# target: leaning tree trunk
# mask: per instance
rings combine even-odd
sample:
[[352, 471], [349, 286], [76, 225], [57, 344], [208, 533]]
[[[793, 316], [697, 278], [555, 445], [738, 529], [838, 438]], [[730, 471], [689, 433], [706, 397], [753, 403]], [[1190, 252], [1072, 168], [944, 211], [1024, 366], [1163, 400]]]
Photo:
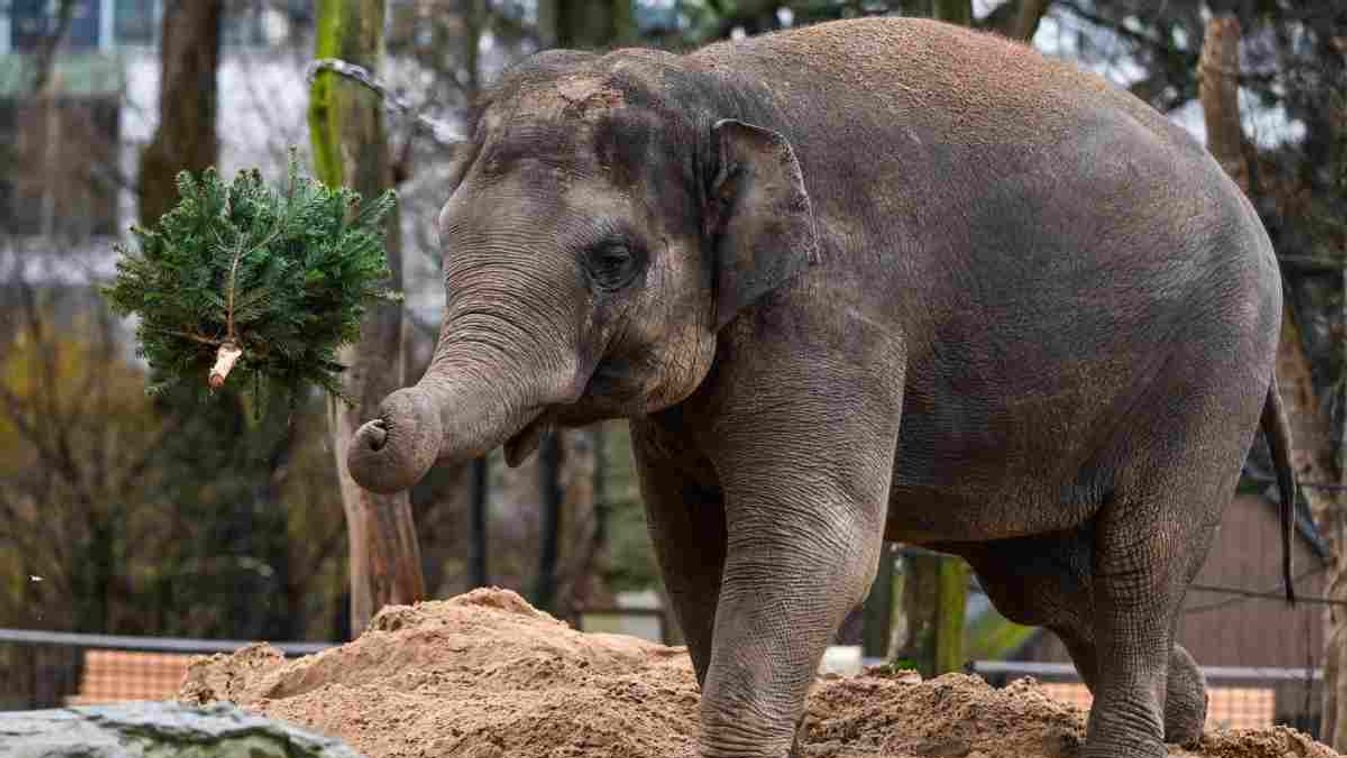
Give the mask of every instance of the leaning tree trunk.
[[[1250, 172], [1240, 120], [1238, 93], [1240, 26], [1237, 19], [1227, 14], [1214, 17], [1207, 25], [1198, 74], [1209, 151], [1245, 192], [1249, 190]], [[1290, 420], [1294, 444], [1291, 457], [1294, 470], [1302, 482], [1331, 482], [1341, 477], [1342, 467], [1334, 465], [1329, 425], [1314, 387], [1311, 366], [1292, 312], [1285, 309], [1276, 363], [1280, 393]], [[1340, 752], [1347, 748], [1347, 615], [1341, 606], [1328, 605], [1326, 615], [1327, 626], [1324, 674], [1324, 702], [1321, 738]], [[1302, 488], [1317, 524], [1330, 546], [1330, 564], [1327, 585], [1329, 598], [1347, 599], [1347, 566], [1341, 558], [1347, 531], [1342, 509], [1333, 494], [1316, 488]]]
[[[343, 383], [355, 403], [352, 408], [336, 402], [330, 423], [347, 525], [349, 558], [352, 632], [357, 635], [376, 611], [385, 604], [416, 602], [424, 597], [424, 585], [408, 493], [378, 495], [359, 488], [346, 469], [348, 444], [364, 418], [373, 417], [382, 398], [404, 385], [402, 307], [397, 303], [383, 303], [371, 308], [363, 324], [359, 343], [343, 350], [341, 360], [348, 366]], [[366, 198], [373, 198], [393, 184], [379, 97], [356, 84], [327, 71], [317, 73], [310, 93], [309, 122], [317, 177], [330, 185], [349, 185]], [[383, 0], [319, 0], [317, 14], [316, 58], [339, 58], [375, 71], [382, 53], [384, 16]], [[388, 220], [388, 251], [394, 286], [400, 288], [402, 275], [397, 213]]]
[[216, 163], [218, 152], [216, 117], [218, 99], [216, 77], [220, 47], [220, 26], [224, 0], [175, 0], [167, 3], [163, 13], [162, 27], [159, 123], [152, 141], [142, 152], [138, 186], [139, 214], [142, 224], [151, 224], [177, 201], [176, 176], [182, 170], [198, 172]]

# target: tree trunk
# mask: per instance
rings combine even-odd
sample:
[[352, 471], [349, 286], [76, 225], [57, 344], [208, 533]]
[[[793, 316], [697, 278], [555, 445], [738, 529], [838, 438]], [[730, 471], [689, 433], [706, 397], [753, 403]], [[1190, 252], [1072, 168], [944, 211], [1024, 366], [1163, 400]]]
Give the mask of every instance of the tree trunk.
[[1017, 10], [1013, 32], [1014, 37], [1026, 43], [1032, 43], [1042, 18], [1045, 14], [1050, 4], [1050, 0], [1022, 0]]
[[971, 0], [901, 0], [899, 6], [901, 14], [905, 16], [929, 17], [963, 26], [970, 26], [973, 17]]
[[[1313, 497], [1309, 500], [1315, 520], [1328, 541], [1330, 550], [1330, 567], [1327, 584], [1327, 595], [1339, 602], [1326, 608], [1327, 625], [1324, 682], [1325, 697], [1321, 737], [1338, 751], [1347, 753], [1347, 630], [1347, 608], [1340, 604], [1347, 599], [1347, 565], [1342, 556], [1347, 549], [1347, 514], [1344, 510], [1343, 494], [1340, 489], [1333, 498]], [[1341, 437], [1343, 430], [1338, 427], [1336, 467], [1339, 485], [1347, 484], [1347, 441]], [[1339, 189], [1347, 190], [1347, 141], [1343, 141], [1334, 152]], [[1347, 134], [1347, 102], [1338, 99], [1335, 104], [1334, 122], [1339, 135]], [[1339, 328], [1347, 330], [1347, 266], [1342, 272], [1342, 313]], [[1346, 400], [1343, 376], [1339, 373], [1335, 385], [1336, 401], [1340, 404]], [[1331, 448], [1333, 433], [1326, 433], [1324, 449]], [[1347, 351], [1347, 344], [1339, 339], [1339, 350]], [[1338, 366], [1347, 363], [1340, 352]]]
[[[1288, 311], [1284, 317], [1276, 364], [1280, 392], [1292, 429], [1292, 465], [1300, 482], [1341, 482], [1341, 475], [1335, 475], [1331, 451], [1330, 425], [1314, 389], [1310, 360], [1304, 350], [1301, 336], [1292, 314]], [[1347, 663], [1347, 617], [1342, 606], [1328, 605], [1325, 612], [1324, 697], [1320, 738], [1340, 752], [1347, 748]], [[1319, 489], [1302, 487], [1300, 491], [1305, 497], [1317, 526], [1328, 544], [1330, 553], [1325, 596], [1339, 600], [1347, 600], [1347, 571], [1341, 556], [1347, 535], [1347, 527], [1339, 495]]]
[[934, 673], [939, 674], [961, 671], [965, 662], [963, 639], [969, 568], [962, 559], [952, 556], [943, 556], [940, 560], [938, 571], [934, 660]]
[[903, 612], [893, 661], [903, 665], [913, 666], [925, 677], [961, 670], [963, 663], [963, 626], [969, 568], [960, 558], [918, 549], [904, 557], [903, 594]]
[[486, 0], [466, 0], [464, 15], [466, 31], [466, 47], [464, 64], [467, 71], [466, 98], [470, 108], [475, 108], [481, 91], [481, 38], [486, 25], [488, 12]]
[[577, 579], [581, 589], [572, 592], [573, 602], [580, 607], [593, 606], [597, 576], [606, 564], [609, 522], [612, 510], [608, 495], [608, 483], [609, 469], [606, 446], [608, 437], [602, 423], [592, 427], [591, 438], [592, 462], [590, 496], [592, 503], [592, 525]]
[[177, 201], [176, 176], [182, 169], [197, 172], [217, 163], [218, 143], [216, 126], [217, 96], [216, 74], [220, 48], [220, 26], [224, 0], [170, 0], [163, 10], [159, 107], [159, 123], [152, 141], [141, 154], [138, 191], [140, 223], [147, 225], [155, 221]]
[[1238, 93], [1240, 25], [1237, 19], [1227, 13], [1215, 17], [1208, 22], [1199, 63], [1198, 77], [1200, 96], [1207, 132], [1207, 148], [1226, 171], [1246, 193], [1249, 186], [1249, 173], [1243, 150], [1244, 141], [1240, 120]]
[[903, 558], [902, 599], [903, 611], [901, 615], [893, 659], [899, 665], [915, 668], [926, 677], [934, 673], [934, 637], [936, 625], [935, 615], [938, 604], [938, 575], [939, 557], [932, 553], [909, 551]]
[[888, 654], [890, 645], [893, 617], [894, 562], [896, 557], [891, 543], [885, 542], [882, 547], [879, 566], [863, 611], [862, 632], [863, 654], [868, 657], [885, 658]]
[[541, 444], [539, 451], [539, 481], [542, 503], [539, 561], [534, 583], [533, 604], [540, 609], [551, 612], [556, 610], [557, 571], [560, 543], [563, 495], [562, 484], [563, 448], [559, 430], [548, 434]]
[[934, 15], [933, 0], [900, 0], [899, 5], [900, 11], [903, 16], [909, 16], [930, 17]]
[[471, 489], [469, 501], [469, 583], [472, 588], [487, 586], [489, 582], [487, 551], [488, 541], [488, 505], [490, 468], [488, 458], [484, 456], [473, 461], [471, 465]]
[[544, 46], [575, 49], [599, 49], [632, 42], [636, 39], [632, 0], [538, 0], [539, 35]]
[[972, 18], [972, 5], [971, 0], [934, 0], [934, 17], [940, 20], [963, 26], [970, 26]]
[[[1226, 172], [1247, 192], [1250, 176], [1240, 118], [1238, 93], [1240, 25], [1235, 18], [1226, 13], [1208, 21], [1199, 66], [1200, 95], [1210, 151]], [[1336, 466], [1332, 454], [1332, 436], [1313, 383], [1312, 369], [1289, 305], [1284, 314], [1276, 366], [1280, 393], [1292, 427], [1292, 465], [1300, 482], [1341, 482], [1342, 466]], [[1347, 636], [1347, 614], [1341, 606], [1329, 605], [1326, 612], [1327, 627], [1324, 672], [1324, 700], [1321, 738], [1339, 752], [1347, 749]], [[1334, 494], [1320, 489], [1303, 487], [1302, 491], [1311, 508], [1311, 512], [1331, 551], [1326, 593], [1330, 598], [1347, 601], [1347, 567], [1341, 557], [1347, 530], [1343, 509]]]
[[[587, 576], [569, 575], [570, 590], [563, 595], [558, 591], [561, 580], [559, 569], [565, 510], [575, 515], [592, 507], [593, 488], [576, 486], [576, 477], [566, 477], [566, 471], [582, 465], [577, 436], [556, 430], [544, 439], [539, 448], [539, 483], [542, 505], [539, 557], [533, 588], [533, 602], [538, 607], [564, 616], [574, 610], [575, 590], [579, 587], [581, 596], [588, 593]], [[583, 49], [597, 49], [635, 41], [635, 25], [632, 0], [540, 0], [538, 6], [539, 36], [544, 47]], [[586, 555], [571, 566], [576, 571], [587, 572], [591, 564]], [[579, 548], [584, 551], [594, 544], [587, 539]]]
[[[372, 615], [383, 605], [415, 602], [424, 598], [424, 583], [408, 494], [378, 495], [359, 488], [345, 467], [348, 443], [363, 419], [373, 416], [382, 398], [403, 385], [403, 327], [401, 304], [384, 302], [370, 308], [357, 346], [344, 348], [340, 358], [346, 366], [344, 388], [355, 401], [354, 408], [336, 402], [330, 423], [347, 524], [351, 597], [350, 617], [353, 635], [362, 631]], [[315, 169], [319, 179], [332, 186], [347, 184], [369, 200], [393, 184], [379, 97], [359, 85], [326, 71], [317, 73], [312, 86], [309, 115]], [[317, 12], [316, 58], [336, 57], [375, 71], [383, 50], [384, 3], [380, 0], [319, 0]], [[400, 289], [402, 273], [397, 214], [388, 219], [387, 245], [393, 286]]]

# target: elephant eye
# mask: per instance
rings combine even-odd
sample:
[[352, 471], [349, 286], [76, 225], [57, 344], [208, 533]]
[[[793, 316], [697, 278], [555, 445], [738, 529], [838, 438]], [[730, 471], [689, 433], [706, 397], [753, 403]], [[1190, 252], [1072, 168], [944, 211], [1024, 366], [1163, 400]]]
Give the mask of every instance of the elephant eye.
[[596, 288], [605, 291], [615, 291], [629, 284], [637, 272], [638, 266], [638, 258], [627, 244], [615, 241], [609, 241], [594, 246], [588, 249], [585, 258], [585, 267], [591, 281]]

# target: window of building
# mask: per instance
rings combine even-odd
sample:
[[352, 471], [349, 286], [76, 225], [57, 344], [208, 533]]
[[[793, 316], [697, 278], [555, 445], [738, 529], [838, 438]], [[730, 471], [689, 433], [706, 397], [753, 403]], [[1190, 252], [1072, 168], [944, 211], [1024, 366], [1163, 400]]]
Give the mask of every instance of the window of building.
[[9, 119], [11, 138], [3, 141], [11, 147], [12, 161], [0, 164], [0, 224], [9, 233], [21, 236], [56, 237], [69, 240], [116, 234], [119, 230], [117, 218], [119, 107], [117, 96], [59, 96], [50, 100], [34, 98], [10, 102], [8, 117], [0, 107], [0, 120]]
[[[10, 14], [11, 49], [16, 52], [29, 52], [40, 48], [46, 39], [55, 31], [58, 21], [55, 4], [44, 0], [11, 0]], [[100, 14], [102, 7], [100, 0], [75, 0], [69, 25], [63, 47], [68, 50], [82, 50], [97, 49], [99, 42]]]
[[117, 45], [137, 45], [148, 46], [154, 44], [157, 30], [156, 15], [156, 0], [115, 0], [113, 34]]

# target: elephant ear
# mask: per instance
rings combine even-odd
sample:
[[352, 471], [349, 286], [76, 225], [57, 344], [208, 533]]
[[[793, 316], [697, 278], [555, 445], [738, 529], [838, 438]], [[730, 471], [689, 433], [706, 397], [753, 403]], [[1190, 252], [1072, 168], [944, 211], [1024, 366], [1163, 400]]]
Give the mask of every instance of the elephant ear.
[[820, 259], [811, 203], [804, 185], [801, 170], [790, 143], [779, 133], [735, 120], [721, 120], [713, 126], [713, 136], [719, 147], [719, 172], [711, 186], [711, 236], [714, 255], [715, 317], [717, 331], [726, 325], [742, 310]]

